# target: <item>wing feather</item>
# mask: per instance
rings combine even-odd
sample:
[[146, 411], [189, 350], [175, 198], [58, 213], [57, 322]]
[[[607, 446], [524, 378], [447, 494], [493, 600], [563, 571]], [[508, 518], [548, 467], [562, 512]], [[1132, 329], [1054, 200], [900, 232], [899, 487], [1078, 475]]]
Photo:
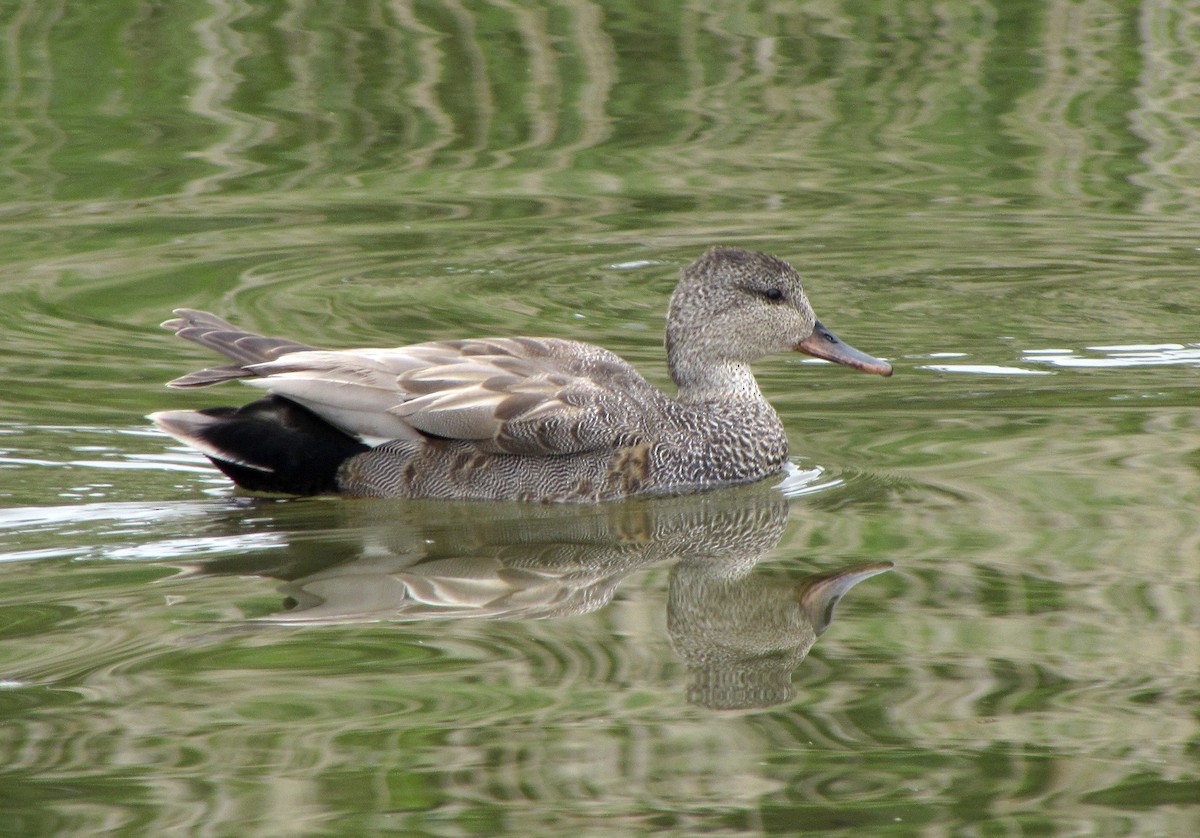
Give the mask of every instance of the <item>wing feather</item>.
[[484, 450], [540, 455], [562, 455], [613, 446], [644, 431], [657, 400], [664, 398], [629, 365], [608, 350], [578, 342], [549, 339], [515, 338], [425, 343], [393, 349], [293, 351], [271, 360], [245, 367], [254, 377], [245, 382], [298, 402], [344, 430], [370, 440], [409, 437], [416, 432], [441, 438], [476, 441]]

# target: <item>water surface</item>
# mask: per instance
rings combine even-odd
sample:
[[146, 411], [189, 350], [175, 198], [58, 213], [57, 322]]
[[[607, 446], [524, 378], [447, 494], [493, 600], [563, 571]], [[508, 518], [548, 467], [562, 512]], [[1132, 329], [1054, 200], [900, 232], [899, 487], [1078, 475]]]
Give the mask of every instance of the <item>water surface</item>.
[[[643, 834], [885, 834], [1192, 835], [1200, 828], [1200, 575], [1197, 570], [1200, 193], [1195, 14], [1175, 3], [1057, 2], [737, 5], [634, 3], [59, 4], [28, 1], [0, 14], [0, 367], [0, 832], [7, 834]], [[247, 327], [336, 348], [495, 334], [552, 334], [604, 343], [663, 385], [661, 316], [679, 268], [715, 242], [759, 248], [793, 261], [822, 320], [851, 344], [895, 363], [890, 381], [788, 356], [762, 361], [758, 378], [790, 430], [794, 467], [788, 484], [577, 509], [240, 498], [204, 460], [147, 427], [150, 410], [239, 402], [241, 389], [169, 392], [161, 384], [212, 359], [156, 327], [177, 306], [210, 309]], [[831, 612], [810, 599], [815, 585], [856, 569], [865, 575]]]

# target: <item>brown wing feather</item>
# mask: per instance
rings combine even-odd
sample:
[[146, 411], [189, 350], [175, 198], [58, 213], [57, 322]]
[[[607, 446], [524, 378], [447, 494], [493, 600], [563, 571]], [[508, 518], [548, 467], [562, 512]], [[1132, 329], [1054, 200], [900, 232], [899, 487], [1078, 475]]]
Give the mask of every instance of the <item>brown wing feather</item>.
[[291, 353], [273, 362], [253, 365], [253, 372], [262, 377], [247, 382], [295, 400], [348, 431], [377, 437], [395, 422], [434, 437], [474, 441], [485, 450], [541, 455], [576, 453], [612, 445], [639, 432], [643, 426], [645, 409], [659, 394], [631, 366], [607, 350], [569, 340], [493, 339], [484, 341], [453, 341], [422, 344], [387, 350], [358, 350]]
[[240, 329], [210, 312], [187, 309], [177, 309], [173, 311], [178, 317], [162, 322], [162, 327], [173, 331], [180, 337], [216, 351], [234, 360], [234, 364], [197, 371], [171, 381], [168, 386], [179, 388], [199, 387], [255, 375], [248, 365], [274, 360], [288, 353], [313, 350], [313, 347], [286, 339], [263, 336]]
[[569, 454], [618, 445], [637, 437], [650, 421], [646, 415], [662, 396], [625, 361], [600, 347], [572, 341], [523, 337], [432, 342], [391, 349], [320, 350], [290, 340], [260, 336], [238, 328], [211, 313], [178, 308], [177, 317], [162, 324], [184, 338], [228, 356], [235, 363], [195, 372], [170, 382], [175, 387], [200, 387], [236, 378], [298, 402], [347, 432], [377, 441], [418, 435], [473, 441], [484, 450], [535, 455]]

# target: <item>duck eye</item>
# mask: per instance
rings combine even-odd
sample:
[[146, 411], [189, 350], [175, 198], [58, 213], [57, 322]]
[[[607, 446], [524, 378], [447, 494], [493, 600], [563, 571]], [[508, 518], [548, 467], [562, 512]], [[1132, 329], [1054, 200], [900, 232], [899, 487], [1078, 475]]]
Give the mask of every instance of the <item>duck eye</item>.
[[783, 299], [784, 295], [783, 291], [777, 288], [770, 288], [761, 292], [766, 299], [772, 302], [777, 302]]

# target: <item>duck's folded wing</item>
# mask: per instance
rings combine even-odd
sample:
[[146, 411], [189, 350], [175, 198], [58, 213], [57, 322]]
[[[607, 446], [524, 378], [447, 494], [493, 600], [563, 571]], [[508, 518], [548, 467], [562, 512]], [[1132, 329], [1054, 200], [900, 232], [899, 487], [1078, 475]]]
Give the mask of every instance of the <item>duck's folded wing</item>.
[[595, 346], [554, 339], [513, 338], [484, 340], [436, 342], [384, 350], [300, 351], [246, 367], [256, 376], [245, 382], [298, 402], [339, 427], [370, 441], [410, 437], [417, 433], [443, 439], [474, 441], [482, 450], [530, 455], [562, 455], [616, 446], [639, 436], [660, 396], [631, 366], [612, 353]]
[[286, 339], [268, 337], [248, 332], [209, 312], [189, 309], [177, 309], [173, 312], [178, 316], [161, 323], [163, 327], [175, 332], [178, 336], [214, 350], [234, 360], [233, 364], [201, 370], [173, 380], [169, 386], [180, 388], [203, 387], [229, 380], [243, 378], [253, 375], [248, 369], [248, 365], [278, 358], [285, 354], [300, 351], [312, 351], [313, 347]]

